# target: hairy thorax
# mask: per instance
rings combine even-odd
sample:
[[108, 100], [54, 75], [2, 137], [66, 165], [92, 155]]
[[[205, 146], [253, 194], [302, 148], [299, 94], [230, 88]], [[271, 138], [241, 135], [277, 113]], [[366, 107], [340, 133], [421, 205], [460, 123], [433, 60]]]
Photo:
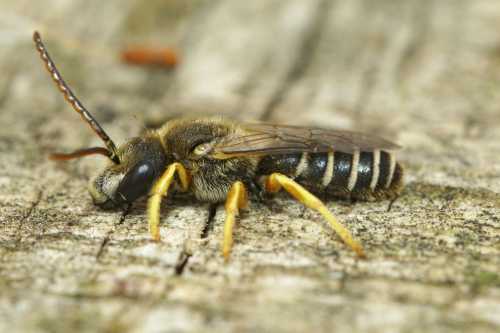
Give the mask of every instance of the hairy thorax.
[[[158, 130], [159, 135], [162, 139], [165, 151], [176, 161], [182, 164], [192, 176], [191, 190], [198, 200], [209, 202], [219, 202], [224, 201], [231, 186], [235, 181], [252, 182], [257, 166], [257, 159], [245, 158], [216, 159], [210, 156], [209, 151], [209, 146], [233, 134], [239, 130], [238, 126], [233, 123], [218, 119], [207, 119], [169, 121], [165, 126]], [[199, 147], [208, 147], [206, 155]]]
[[198, 165], [198, 170], [192, 174], [192, 190], [198, 200], [210, 202], [221, 202], [225, 200], [232, 184], [237, 181], [242, 181], [247, 184], [253, 181], [256, 167], [252, 160], [242, 158], [224, 160], [212, 160], [208, 159], [200, 162]]

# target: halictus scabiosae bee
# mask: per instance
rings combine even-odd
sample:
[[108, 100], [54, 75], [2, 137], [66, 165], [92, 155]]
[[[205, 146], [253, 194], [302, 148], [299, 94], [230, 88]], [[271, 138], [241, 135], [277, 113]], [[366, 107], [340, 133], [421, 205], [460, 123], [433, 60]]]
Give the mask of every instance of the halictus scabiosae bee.
[[219, 119], [178, 119], [169, 121], [160, 128], [131, 139], [117, 147], [95, 119], [75, 96], [60, 74], [42, 42], [40, 34], [35, 32], [33, 37], [37, 49], [53, 80], [66, 99], [103, 141], [106, 147], [95, 147], [77, 150], [68, 154], [53, 154], [53, 159], [66, 160], [96, 154], [105, 155], [111, 163], [89, 183], [89, 191], [94, 203], [103, 208], [111, 208], [130, 204], [141, 197], [148, 196], [148, 217], [150, 234], [154, 240], [159, 240], [160, 204], [174, 182], [184, 191], [189, 191], [200, 201], [213, 203], [224, 202], [226, 212], [222, 250], [225, 259], [229, 257], [233, 241], [232, 232], [236, 217], [241, 209], [247, 205], [248, 193], [275, 192], [283, 189], [304, 205], [315, 210], [321, 214], [345, 243], [360, 256], [365, 256], [362, 247], [313, 193], [325, 197], [349, 198], [361, 200], [393, 199], [401, 192], [403, 169], [394, 156], [397, 145], [376, 136], [349, 131], [266, 124], [245, 124]]

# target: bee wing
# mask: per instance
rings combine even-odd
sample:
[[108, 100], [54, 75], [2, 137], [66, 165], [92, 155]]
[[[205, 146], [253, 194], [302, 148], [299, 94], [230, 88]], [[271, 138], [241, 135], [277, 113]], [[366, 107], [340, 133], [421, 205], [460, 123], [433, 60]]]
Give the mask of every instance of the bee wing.
[[253, 155], [286, 154], [300, 152], [325, 152], [336, 151], [348, 153], [352, 153], [356, 151], [369, 152], [376, 150], [384, 150], [391, 151], [401, 148], [398, 145], [376, 136], [357, 132], [341, 130], [330, 130], [308, 127], [264, 124], [246, 124], [241, 126], [242, 130], [241, 133], [236, 134], [225, 137], [213, 146], [212, 155], [217, 158], [226, 158], [238, 156]]

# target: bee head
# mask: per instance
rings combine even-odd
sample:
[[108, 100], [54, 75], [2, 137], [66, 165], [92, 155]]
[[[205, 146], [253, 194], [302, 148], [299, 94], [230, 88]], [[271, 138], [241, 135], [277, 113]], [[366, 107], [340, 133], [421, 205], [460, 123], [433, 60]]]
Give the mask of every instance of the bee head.
[[120, 163], [108, 165], [105, 169], [90, 181], [88, 188], [90, 194], [95, 204], [105, 209], [117, 207], [131, 203], [137, 199], [147, 194], [154, 182], [160, 175], [166, 164], [166, 157], [160, 142], [157, 136], [151, 135], [150, 136], [138, 137], [133, 138], [119, 147], [117, 152]]
[[159, 176], [165, 166], [166, 158], [158, 135], [154, 132], [147, 134], [142, 137], [133, 138], [118, 148], [97, 121], [74, 94], [63, 78], [48, 52], [39, 33], [35, 31], [33, 35], [35, 46], [52, 79], [67, 101], [72, 107], [102, 140], [106, 147], [94, 147], [81, 149], [65, 154], [56, 153], [51, 155], [52, 160], [68, 160], [96, 154], [107, 156], [113, 162], [108, 167], [90, 182], [89, 191], [95, 204], [105, 208], [109, 208], [132, 202], [147, 193], [155, 179]]

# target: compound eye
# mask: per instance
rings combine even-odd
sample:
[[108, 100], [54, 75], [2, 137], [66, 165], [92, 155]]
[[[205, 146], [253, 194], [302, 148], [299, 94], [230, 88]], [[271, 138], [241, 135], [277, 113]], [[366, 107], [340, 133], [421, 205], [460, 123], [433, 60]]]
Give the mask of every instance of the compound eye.
[[156, 173], [151, 162], [139, 162], [124, 176], [117, 189], [115, 197], [117, 201], [125, 203], [130, 203], [148, 193], [149, 189], [151, 188], [152, 184], [156, 177]]
[[210, 152], [212, 148], [212, 144], [210, 143], [203, 143], [198, 145], [192, 150], [192, 151], [195, 156], [203, 156]]

